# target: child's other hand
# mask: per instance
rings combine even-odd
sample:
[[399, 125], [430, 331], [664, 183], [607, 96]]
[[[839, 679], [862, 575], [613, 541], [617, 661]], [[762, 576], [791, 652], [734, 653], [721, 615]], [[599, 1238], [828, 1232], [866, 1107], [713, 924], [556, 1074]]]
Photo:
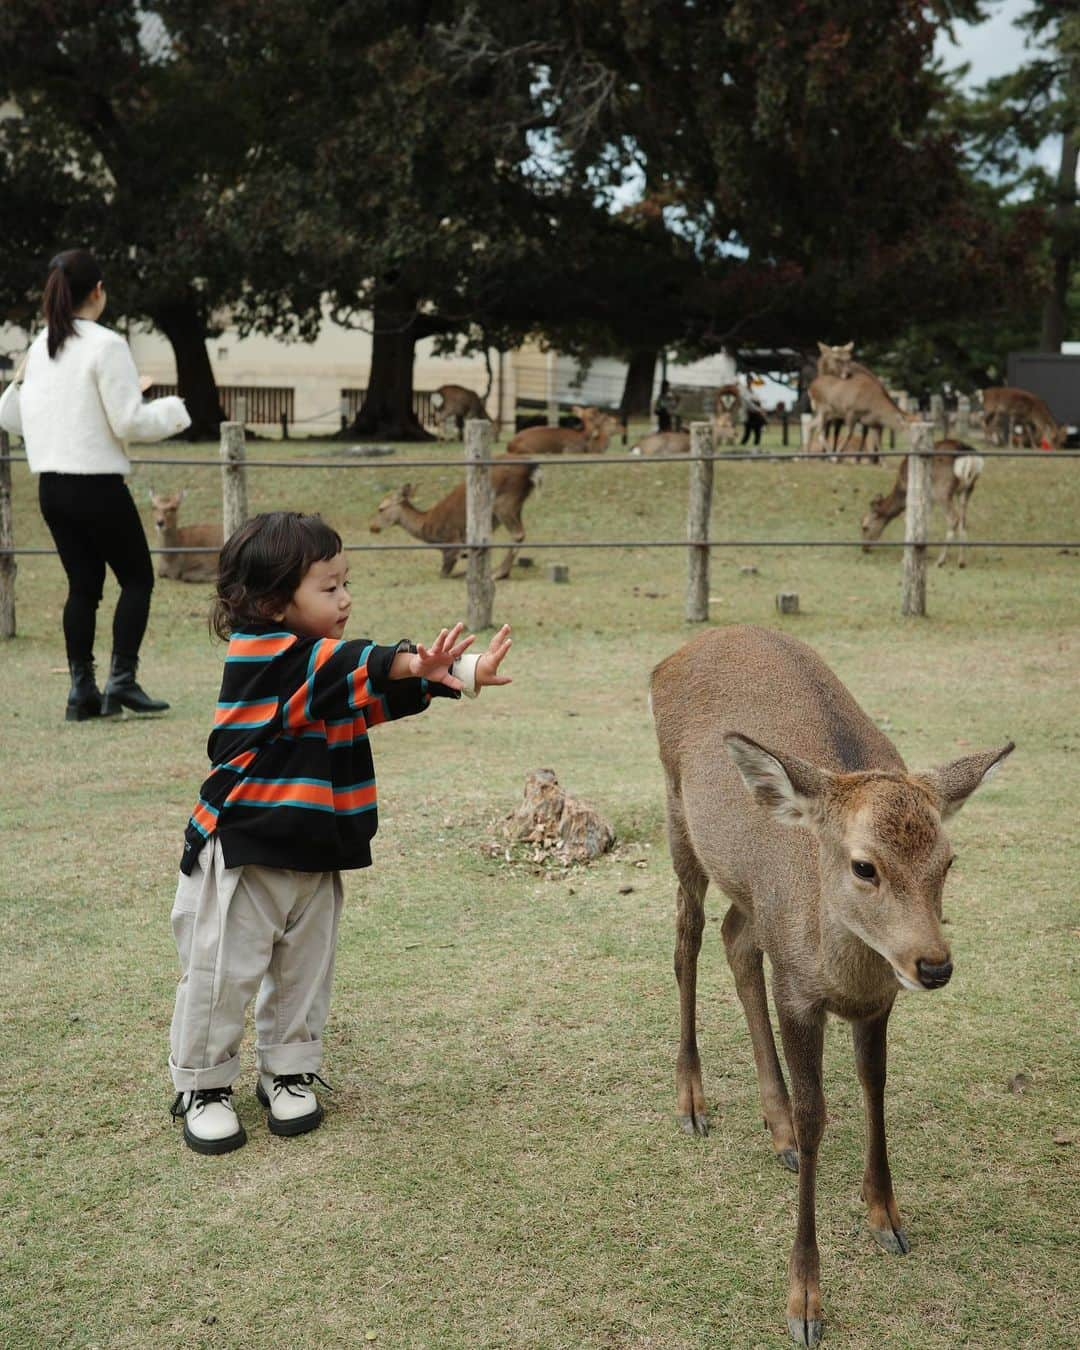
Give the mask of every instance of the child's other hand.
[[477, 664], [475, 677], [477, 689], [485, 686], [504, 685], [512, 682], [511, 677], [498, 675], [498, 668], [512, 646], [510, 635], [511, 630], [509, 625], [503, 625], [492, 639], [487, 650], [480, 658]]
[[449, 666], [475, 641], [475, 634], [460, 640], [464, 624], [458, 623], [451, 629], [442, 629], [430, 648], [417, 643], [417, 651], [412, 657], [411, 674], [434, 683], [441, 683], [452, 689], [460, 691], [463, 687], [462, 682], [449, 674]]

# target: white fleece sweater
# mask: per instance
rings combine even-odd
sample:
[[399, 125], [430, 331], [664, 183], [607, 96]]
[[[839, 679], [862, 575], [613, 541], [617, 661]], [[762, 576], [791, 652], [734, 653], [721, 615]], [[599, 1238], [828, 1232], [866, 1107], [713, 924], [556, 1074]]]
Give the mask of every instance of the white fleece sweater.
[[31, 344], [21, 388], [13, 382], [0, 398], [0, 427], [24, 438], [30, 471], [75, 474], [129, 473], [131, 467], [126, 454], [127, 440], [157, 441], [186, 429], [191, 420], [181, 398], [171, 396], [144, 403], [139, 387], [138, 376], [127, 342], [118, 334], [89, 319], [75, 319], [76, 335], [66, 340], [56, 358], [49, 357], [45, 330]]

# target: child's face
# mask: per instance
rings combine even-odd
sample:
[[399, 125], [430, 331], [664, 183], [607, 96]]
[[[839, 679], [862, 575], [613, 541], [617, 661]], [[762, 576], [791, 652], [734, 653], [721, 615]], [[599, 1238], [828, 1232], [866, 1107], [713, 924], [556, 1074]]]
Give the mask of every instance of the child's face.
[[340, 552], [332, 559], [315, 561], [308, 570], [284, 611], [274, 615], [274, 619], [301, 636], [323, 638], [338, 638], [342, 636], [352, 603], [347, 587], [348, 567], [344, 552]]

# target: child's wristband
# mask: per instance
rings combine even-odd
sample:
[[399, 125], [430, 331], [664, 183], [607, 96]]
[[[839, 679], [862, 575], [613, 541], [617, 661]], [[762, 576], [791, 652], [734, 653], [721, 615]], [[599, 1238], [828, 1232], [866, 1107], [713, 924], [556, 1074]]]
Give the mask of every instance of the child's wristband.
[[461, 681], [463, 687], [461, 692], [467, 697], [476, 698], [479, 693], [476, 683], [476, 670], [478, 663], [481, 658], [477, 655], [465, 654], [460, 657], [449, 666], [449, 674]]

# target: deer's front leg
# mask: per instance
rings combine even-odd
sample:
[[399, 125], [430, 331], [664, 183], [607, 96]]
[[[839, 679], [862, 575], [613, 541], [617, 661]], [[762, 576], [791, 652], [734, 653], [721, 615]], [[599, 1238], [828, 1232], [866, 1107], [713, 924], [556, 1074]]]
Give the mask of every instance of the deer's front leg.
[[889, 1014], [887, 1010], [881, 1017], [853, 1024], [853, 1036], [857, 1070], [864, 1096], [866, 1127], [866, 1156], [862, 1195], [867, 1204], [870, 1230], [876, 1242], [887, 1251], [896, 1254], [908, 1254], [909, 1242], [902, 1226], [893, 1190], [887, 1155], [884, 1115], [884, 1091], [886, 1079], [886, 1033]]
[[777, 994], [776, 1000], [783, 1043], [791, 1080], [794, 1125], [799, 1155], [799, 1183], [797, 1228], [789, 1264], [788, 1326], [794, 1340], [801, 1346], [816, 1346], [822, 1338], [822, 1320], [819, 1253], [816, 1240], [815, 1195], [818, 1151], [825, 1124], [825, 1102], [822, 1083], [824, 1013], [804, 1019], [795, 1017], [783, 1007], [782, 994]]
[[442, 549], [442, 562], [440, 575], [443, 579], [450, 577], [453, 571], [454, 567], [460, 556], [461, 550], [454, 548]]

